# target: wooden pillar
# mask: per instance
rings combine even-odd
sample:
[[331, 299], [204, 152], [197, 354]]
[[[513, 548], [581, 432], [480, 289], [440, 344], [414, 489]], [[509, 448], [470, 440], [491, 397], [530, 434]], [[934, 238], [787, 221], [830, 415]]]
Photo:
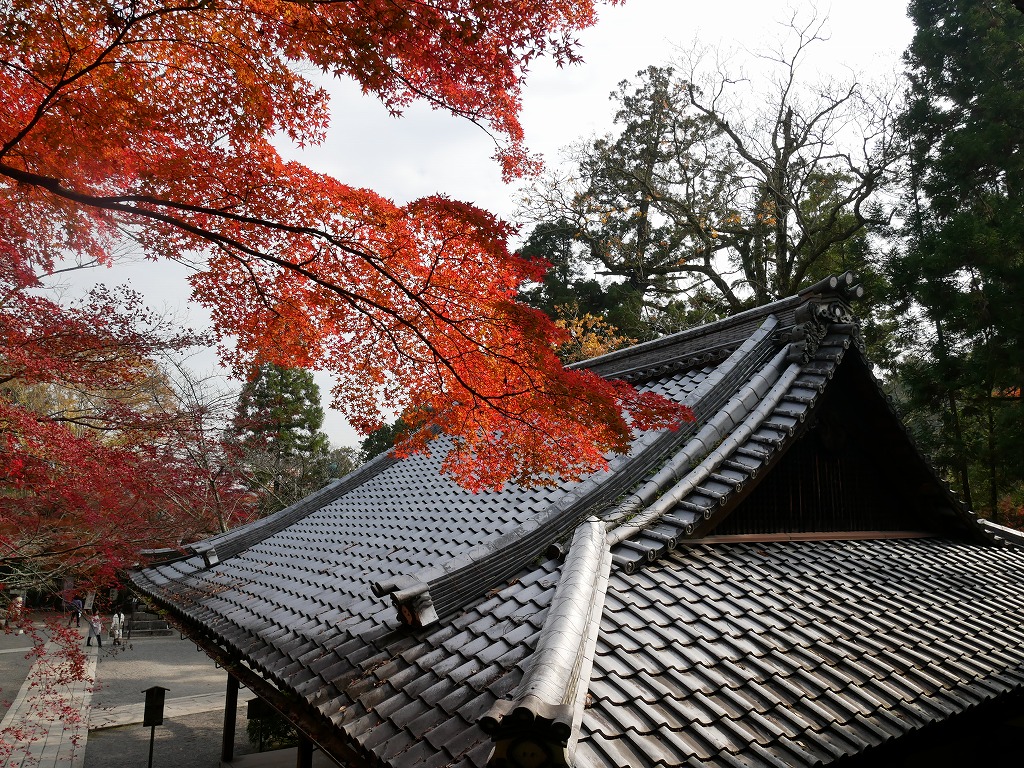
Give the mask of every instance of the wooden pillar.
[[236, 717], [237, 717], [237, 703], [239, 687], [239, 680], [229, 672], [227, 682], [222, 740], [221, 762], [232, 763], [234, 750]]
[[296, 768], [312, 768], [313, 750], [313, 741], [300, 731], [299, 731], [298, 739]]

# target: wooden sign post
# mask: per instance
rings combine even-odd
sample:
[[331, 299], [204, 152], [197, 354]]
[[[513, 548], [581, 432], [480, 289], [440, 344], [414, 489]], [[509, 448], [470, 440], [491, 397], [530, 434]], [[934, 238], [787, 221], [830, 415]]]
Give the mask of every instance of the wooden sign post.
[[145, 701], [143, 725], [151, 727], [151, 732], [148, 767], [152, 768], [155, 733], [155, 726], [163, 724], [163, 715], [165, 694], [168, 689], [157, 685], [143, 691], [146, 695]]

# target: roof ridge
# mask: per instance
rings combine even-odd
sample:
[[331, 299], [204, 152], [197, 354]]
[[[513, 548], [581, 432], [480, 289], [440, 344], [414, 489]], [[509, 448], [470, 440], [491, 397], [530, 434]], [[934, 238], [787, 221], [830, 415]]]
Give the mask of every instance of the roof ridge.
[[[411, 626], [427, 626], [471, 597], [484, 592], [494, 583], [508, 577], [547, 548], [551, 543], [567, 534], [604, 499], [611, 501], [627, 491], [678, 449], [696, 428], [695, 422], [674, 431], [667, 430], [641, 435], [634, 444], [647, 443], [632, 457], [618, 459], [624, 466], [598, 480], [596, 475], [581, 482], [567, 495], [530, 520], [442, 565], [429, 566], [414, 574], [399, 576], [373, 585], [372, 590], [379, 598], [389, 594], [403, 621]], [[776, 348], [777, 317], [769, 316], [758, 329], [691, 393], [690, 404], [698, 418], [710, 417], [747, 379], [763, 362], [764, 357]]]
[[521, 750], [523, 741], [536, 744], [551, 757], [551, 766], [570, 766], [589, 684], [611, 567], [611, 555], [604, 522], [592, 516], [576, 529], [561, 571], [561, 575], [528, 666], [514, 694], [496, 702], [477, 722], [495, 741], [493, 760], [501, 761], [513, 746]]
[[[727, 456], [727, 452], [753, 434], [781, 401], [801, 371], [801, 364], [794, 362], [789, 363], [784, 370], [778, 370], [785, 360], [788, 350], [782, 349], [773, 360], [770, 368], [778, 371], [778, 377], [753, 409], [748, 410], [741, 422], [711, 450], [705, 456], [697, 466], [688, 469], [685, 477], [664, 492], [633, 519], [622, 523], [609, 533], [610, 544], [619, 544], [657, 522], [690, 492], [704, 481]], [[682, 449], [687, 455], [687, 460], [708, 450], [704, 442], [694, 439]]]
[[[638, 344], [570, 365], [569, 367], [590, 369], [606, 378], [635, 378], [654, 365], [659, 366], [668, 362], [695, 356], [703, 352], [716, 351], [721, 346], [714, 344], [689, 348], [687, 342], [712, 338], [726, 331], [739, 331], [752, 326], [765, 317], [786, 313], [814, 299], [837, 298], [845, 301], [864, 296], [864, 288], [857, 283], [858, 275], [850, 270], [838, 275], [831, 275], [791, 296], [732, 315], [714, 322], [689, 328], [667, 336]], [[662, 354], [654, 364], [646, 359], [653, 352]], [[666, 359], [663, 355], [674, 350], [678, 353]], [[631, 362], [641, 364], [630, 367]]]
[[[619, 505], [617, 520], [633, 514], [640, 514], [609, 532], [615, 563], [630, 573], [642, 563], [657, 560], [713, 524], [714, 513], [749, 492], [749, 483], [759, 471], [758, 463], [770, 463], [793, 442], [809, 412], [816, 407], [821, 393], [851, 348], [883, 403], [906, 436], [909, 451], [934, 480], [934, 486], [944, 500], [944, 515], [957, 519], [960, 529], [979, 540], [992, 541], [996, 532], [985, 528], [942, 479], [917, 447], [864, 356], [858, 321], [842, 310], [843, 303], [810, 301], [803, 305], [793, 319], [801, 322], [779, 334], [779, 342], [790, 342], [779, 353], [796, 373], [789, 387], [782, 388], [778, 399], [757, 395], [759, 418], [755, 424], [743, 415], [743, 425], [728, 406], [716, 415], [723, 420], [734, 420], [734, 428], [695, 469], [688, 464], [692, 457], [701, 455], [701, 444], [695, 436], [672, 463], [687, 467], [685, 478], [667, 492], [663, 481], [657, 489], [635, 494], [634, 503]], [[734, 459], [755, 456], [749, 452], [749, 441], [763, 429], [781, 433], [777, 442], [764, 444], [759, 456], [739, 461]], [[816, 377], [822, 379], [816, 395], [791, 398], [788, 388], [813, 388]], [[645, 510], [639, 500], [650, 504]]]
[[[795, 434], [797, 426], [771, 420], [781, 410], [794, 385], [806, 388], [814, 385], [800, 378], [807, 373], [823, 378], [815, 396], [801, 400], [799, 413], [785, 413], [781, 419], [803, 423], [849, 347], [863, 348], [859, 322], [842, 297], [830, 296], [822, 300], [820, 294], [809, 290], [803, 294], [806, 298], [791, 314], [792, 326], [783, 327], [775, 337], [781, 348], [772, 362], [760, 368], [758, 383], [753, 382], [716, 413], [717, 424], [712, 422], [682, 450], [675, 463], [687, 467], [687, 475], [666, 491], [667, 477], [656, 490], [648, 488], [618, 519], [638, 512], [637, 516], [610, 532], [614, 562], [630, 573], [641, 563], [655, 560], [672, 551], [697, 529], [706, 528], [714, 512], [746, 492], [745, 486], [757, 473], [759, 467], [730, 461], [764, 428], [782, 433], [777, 442], [765, 444], [753, 462], [770, 462]], [[695, 493], [711, 503], [703, 505], [686, 499]], [[691, 465], [692, 459], [703, 456], [697, 468]], [[856, 285], [850, 291], [862, 293]], [[720, 491], [705, 486], [719, 486]]]
[[[759, 398], [765, 393], [759, 391], [755, 381], [764, 381], [763, 371], [767, 368], [774, 370], [778, 367], [778, 359], [759, 369], [757, 375], [738, 388], [724, 406], [719, 406], [711, 415], [711, 419], [694, 435], [686, 442], [681, 451], [674, 456], [648, 480], [614, 507], [603, 519], [609, 523], [615, 523], [637, 512], [652, 501], [670, 483], [679, 481], [691, 468], [690, 463], [695, 456], [708, 453], [713, 445], [720, 441], [727, 426], [724, 422], [728, 420], [734, 423], [751, 410], [746, 403], [751, 396]], [[775, 352], [775, 359], [783, 353]]]
[[[714, 447], [725, 438], [726, 430], [733, 428], [749, 415], [758, 404], [764, 402], [764, 398], [781, 375], [787, 352], [781, 349], [768, 364], [759, 370], [757, 374], [733, 395], [727, 404], [718, 409], [713, 418], [672, 457], [656, 475], [618, 504], [604, 519], [615, 526], [614, 531], [621, 530], [624, 520], [652, 503], [663, 494], [669, 483], [677, 483], [693, 470], [692, 462], [696, 457], [709, 455]], [[773, 377], [770, 381], [764, 374], [766, 370], [772, 372]], [[609, 533], [614, 537], [621, 534]]]
[[1002, 525], [986, 519], [981, 519], [978, 521], [980, 526], [994, 537], [998, 541], [1018, 547], [1024, 546], [1024, 532], [1007, 526]]

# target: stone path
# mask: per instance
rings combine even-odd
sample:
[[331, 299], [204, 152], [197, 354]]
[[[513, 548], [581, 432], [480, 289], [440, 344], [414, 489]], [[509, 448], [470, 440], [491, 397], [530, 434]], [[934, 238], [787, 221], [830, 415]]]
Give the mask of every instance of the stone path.
[[[235, 760], [227, 767], [219, 759], [226, 681], [226, 674], [188, 641], [169, 637], [140, 639], [124, 647], [86, 647], [88, 678], [97, 681], [63, 688], [63, 711], [79, 720], [74, 725], [59, 717], [42, 715], [38, 692], [42, 686], [32, 685], [46, 669], [34, 665], [26, 678], [7, 679], [3, 693], [10, 695], [20, 684], [20, 689], [1, 726], [17, 725], [25, 727], [16, 742], [17, 752], [8, 757], [0, 746], [1, 768], [103, 768], [147, 765], [150, 729], [141, 726], [144, 710], [143, 689], [156, 684], [169, 689], [164, 708], [164, 724], [156, 728], [155, 768], [168, 768], [184, 765], [196, 768], [288, 768], [295, 765], [295, 749], [255, 754], [245, 736], [246, 698], [252, 695], [242, 691], [236, 725]], [[31, 649], [21, 638], [7, 637], [3, 639], [2, 658], [10, 661]], [[336, 768], [336, 764], [318, 752], [314, 757], [314, 768]]]
[[[183, 654], [180, 677], [188, 679], [197, 688], [209, 687], [213, 679], [223, 681], [224, 672], [215, 672], [212, 662], [200, 654], [188, 654], [189, 644], [152, 641], [146, 646], [151, 649], [165, 648], [166, 659], [138, 661], [117, 648], [89, 646], [84, 648], [86, 656], [85, 680], [69, 685], [53, 685], [53, 670], [42, 660], [33, 664], [0, 724], [0, 732], [7, 731], [6, 740], [14, 745], [14, 751], [8, 756], [0, 743], [0, 761], [4, 768], [84, 768], [89, 732], [142, 723], [144, 710], [141, 680], [157, 677], [156, 683], [165, 683], [172, 677], [179, 685], [184, 681], [174, 677], [176, 664], [160, 662], [175, 661]], [[200, 713], [223, 711], [225, 694], [221, 691], [167, 698], [163, 716], [168, 720]], [[128, 678], [112, 698], [124, 700], [129, 690], [134, 694], [133, 703], [119, 705], [112, 703], [109, 687], [96, 688], [96, 681], [110, 675], [98, 674], [100, 661], [111, 672], [129, 670]], [[32, 646], [19, 642], [18, 646], [0, 649], [3, 654], [26, 654]], [[57, 695], [44, 701], [39, 693], [50, 687]], [[198, 669], [195, 664], [204, 662], [209, 669]], [[24, 639], [8, 637], [7, 643]]]
[[[89, 713], [89, 730], [94, 731], [129, 725], [139, 724], [143, 723], [144, 702], [113, 707], [102, 707], [94, 706]], [[164, 706], [164, 719], [174, 719], [194, 714], [214, 711], [223, 712], [225, 704], [225, 693], [218, 694], [204, 694], [166, 699]]]
[[86, 680], [67, 685], [53, 684], [56, 698], [44, 700], [37, 693], [47, 679], [53, 677], [53, 670], [42, 659], [34, 664], [12, 704], [0, 724], [0, 733], [9, 729], [17, 732], [16, 751], [8, 757], [7, 768], [83, 768], [87, 732], [87, 712], [92, 696], [92, 681], [96, 667], [96, 648], [87, 648]]

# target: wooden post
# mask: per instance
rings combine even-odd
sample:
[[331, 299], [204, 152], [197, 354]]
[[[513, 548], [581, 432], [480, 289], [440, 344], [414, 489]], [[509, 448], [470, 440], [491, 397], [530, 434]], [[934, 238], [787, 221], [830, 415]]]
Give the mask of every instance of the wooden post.
[[151, 727], [151, 733], [149, 749], [148, 768], [152, 768], [155, 737], [155, 726], [163, 724], [163, 715], [166, 691], [170, 690], [160, 686], [152, 686], [144, 691], [145, 697], [143, 725]]
[[296, 768], [312, 768], [313, 750], [313, 741], [299, 730], [297, 749], [297, 753]]
[[223, 727], [221, 761], [229, 764], [233, 759], [235, 736], [235, 729], [237, 713], [237, 703], [239, 687], [239, 680], [229, 672], [227, 682]]

